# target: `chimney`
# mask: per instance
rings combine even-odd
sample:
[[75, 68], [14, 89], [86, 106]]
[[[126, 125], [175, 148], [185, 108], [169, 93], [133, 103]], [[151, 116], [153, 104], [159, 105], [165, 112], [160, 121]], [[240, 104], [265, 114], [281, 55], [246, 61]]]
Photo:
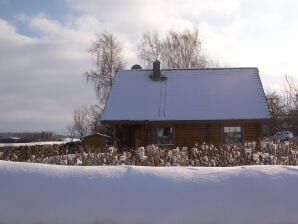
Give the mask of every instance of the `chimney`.
[[160, 80], [161, 78], [160, 63], [161, 62], [157, 60], [153, 62], [153, 72], [152, 79], [155, 80]]

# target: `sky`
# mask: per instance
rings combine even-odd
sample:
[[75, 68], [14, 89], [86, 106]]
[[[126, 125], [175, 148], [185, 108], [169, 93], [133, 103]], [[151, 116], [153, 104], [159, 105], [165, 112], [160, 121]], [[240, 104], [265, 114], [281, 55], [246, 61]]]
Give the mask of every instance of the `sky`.
[[294, 0], [83, 0], [0, 0], [0, 132], [43, 131], [53, 131], [59, 133], [65, 133], [66, 127], [72, 123], [73, 110], [78, 107], [99, 104], [91, 84], [86, 83], [83, 73], [91, 69], [94, 64], [94, 60], [88, 52], [88, 48], [95, 39], [97, 34], [107, 31], [114, 33], [122, 43], [125, 68], [129, 69], [134, 64], [142, 64], [137, 55], [137, 47], [143, 32], [150, 31], [156, 31], [163, 35], [170, 30], [180, 31], [189, 28], [198, 27], [204, 54], [224, 67], [258, 67], [265, 91], [272, 90], [282, 91], [280, 84], [285, 73], [298, 79], [297, 55], [298, 51], [298, 1]]

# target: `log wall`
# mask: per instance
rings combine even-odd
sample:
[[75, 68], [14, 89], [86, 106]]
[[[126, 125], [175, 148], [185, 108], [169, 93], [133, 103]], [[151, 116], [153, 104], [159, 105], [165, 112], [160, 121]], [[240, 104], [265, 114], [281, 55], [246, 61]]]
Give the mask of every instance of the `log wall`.
[[[246, 122], [225, 121], [221, 122], [147, 122], [148, 130], [148, 144], [154, 144], [155, 140], [155, 134], [154, 132], [156, 127], [165, 127], [170, 126], [174, 128], [174, 143], [173, 147], [181, 147], [185, 146], [190, 147], [197, 143], [204, 143], [202, 142], [213, 144], [223, 144], [223, 128], [226, 126], [241, 126], [242, 130], [242, 136], [243, 142], [250, 141], [255, 141], [261, 137], [262, 123], [260, 122]], [[143, 146], [147, 145], [147, 138], [146, 123], [130, 124], [125, 124], [126, 128], [128, 126], [130, 141], [129, 145], [134, 146]]]

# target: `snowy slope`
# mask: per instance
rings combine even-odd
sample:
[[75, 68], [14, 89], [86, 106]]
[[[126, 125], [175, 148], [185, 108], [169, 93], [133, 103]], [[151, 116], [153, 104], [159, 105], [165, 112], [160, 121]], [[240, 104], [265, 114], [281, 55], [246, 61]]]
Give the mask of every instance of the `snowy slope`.
[[63, 141], [48, 141], [36, 142], [20, 143], [0, 143], [0, 147], [14, 147], [29, 146], [46, 145], [60, 145], [65, 144], [71, 142], [77, 142], [81, 140], [79, 139], [70, 139], [68, 138]]
[[153, 223], [170, 224], [182, 223], [217, 224], [249, 224], [253, 223], [278, 224], [293, 224], [298, 223], [298, 190], [298, 168], [281, 166], [259, 166], [224, 168], [135, 167], [127, 166], [101, 167], [72, 167], [0, 161], [0, 179], [1, 183], [0, 196], [0, 223], [19, 224], [31, 224], [35, 223], [46, 224], [149, 224]]

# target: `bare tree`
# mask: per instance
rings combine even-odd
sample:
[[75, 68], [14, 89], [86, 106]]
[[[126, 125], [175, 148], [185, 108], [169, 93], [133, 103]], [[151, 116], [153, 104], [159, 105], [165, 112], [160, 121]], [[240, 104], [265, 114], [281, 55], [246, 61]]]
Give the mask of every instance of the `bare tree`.
[[72, 138], [72, 139], [76, 137], [76, 131], [74, 127], [74, 125], [70, 125], [66, 127], [66, 133], [68, 136], [68, 137]]
[[97, 105], [93, 105], [89, 107], [80, 107], [75, 109], [73, 115], [73, 124], [67, 127], [67, 133], [71, 138], [77, 137], [81, 138], [89, 134], [95, 133], [97, 132], [104, 133], [107, 131], [106, 129], [101, 123], [100, 119], [102, 111], [102, 107], [101, 107]]
[[295, 78], [291, 76], [286, 74], [285, 76], [284, 74], [284, 79], [282, 85], [284, 91], [285, 99], [285, 104], [287, 111], [298, 110], [298, 82]]
[[160, 59], [162, 51], [162, 42], [157, 32], [156, 31], [154, 32], [147, 32], [142, 35], [141, 43], [138, 49], [138, 56], [145, 62], [148, 67], [152, 65], [152, 64], [155, 60]]
[[88, 109], [85, 107], [79, 107], [74, 110], [73, 117], [73, 123], [72, 128], [69, 128], [70, 131], [71, 129], [75, 131], [75, 135], [80, 138], [82, 138], [87, 135], [88, 131], [89, 124], [88, 115]]
[[297, 135], [298, 135], [298, 81], [293, 77], [289, 75], [285, 75], [284, 78], [282, 85], [284, 92], [284, 99], [286, 110], [286, 118], [287, 128], [292, 131]]
[[93, 105], [89, 107], [87, 112], [89, 125], [89, 129], [90, 133], [94, 133], [98, 132], [103, 133], [105, 132], [105, 128], [102, 124], [100, 118], [101, 120], [101, 116], [103, 109], [103, 108], [97, 105]]
[[[201, 51], [201, 46], [202, 42], [199, 36], [199, 32], [197, 28], [187, 29], [181, 32], [169, 31], [164, 39], [160, 39], [157, 32], [151, 32], [144, 33], [139, 46], [139, 58], [143, 60], [147, 65], [151, 65], [153, 61], [159, 58], [161, 59], [163, 67], [172, 68], [204, 68], [208, 65], [208, 61]], [[213, 66], [213, 62], [209, 64]]]
[[88, 82], [91, 82], [94, 86], [98, 98], [103, 105], [105, 101], [112, 84], [115, 72], [123, 67], [123, 62], [121, 54], [122, 52], [121, 42], [111, 33], [105, 32], [98, 35], [96, 40], [92, 44], [89, 51], [95, 58], [96, 64], [95, 68], [90, 70], [90, 71], [85, 73], [85, 76]]
[[206, 67], [206, 61], [204, 57], [201, 53], [201, 41], [199, 38], [198, 28], [194, 28], [193, 30], [187, 30], [180, 32], [170, 31], [167, 36], [163, 43], [162, 60], [164, 60], [167, 66], [171, 68], [202, 68]]
[[282, 130], [284, 121], [285, 113], [285, 106], [281, 94], [280, 96], [277, 92], [273, 91], [274, 92], [268, 92], [266, 95], [267, 100], [268, 104], [272, 119], [272, 121], [270, 125], [270, 130], [271, 134], [272, 134], [277, 131]]
[[271, 134], [278, 131], [285, 129], [290, 130], [297, 134], [298, 134], [298, 87], [297, 82], [294, 77], [288, 76], [290, 75], [285, 75], [283, 80], [281, 84], [283, 90], [280, 95], [275, 91], [267, 93], [266, 96], [272, 118], [272, 123], [271, 121], [270, 128]]

